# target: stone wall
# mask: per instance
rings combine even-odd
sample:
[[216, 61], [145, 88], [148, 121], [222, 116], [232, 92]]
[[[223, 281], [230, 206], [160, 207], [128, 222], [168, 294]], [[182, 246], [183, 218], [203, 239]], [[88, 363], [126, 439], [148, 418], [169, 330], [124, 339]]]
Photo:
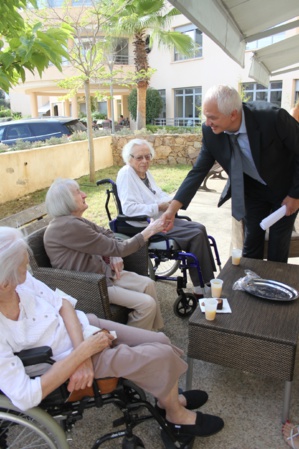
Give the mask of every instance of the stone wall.
[[[89, 173], [89, 154], [87, 141], [77, 141], [52, 146], [18, 151], [10, 151], [0, 154], [1, 178], [0, 203], [16, 199], [41, 189], [49, 187], [56, 177], [78, 178]], [[137, 137], [146, 139], [152, 143], [156, 152], [155, 163], [164, 165], [191, 164], [196, 158], [200, 150], [202, 136], [189, 134], [160, 134], [158, 135], [130, 136], [107, 136], [94, 139], [95, 155], [95, 170], [115, 165], [123, 166], [121, 151], [127, 141]]]
[[201, 135], [197, 134], [166, 134], [164, 135], [124, 136], [112, 136], [112, 152], [114, 165], [123, 165], [123, 161], [121, 155], [122, 149], [125, 144], [132, 139], [137, 138], [148, 140], [154, 147], [156, 153], [154, 162], [157, 164], [171, 165], [182, 164], [190, 164], [195, 161], [199, 153], [201, 145]]

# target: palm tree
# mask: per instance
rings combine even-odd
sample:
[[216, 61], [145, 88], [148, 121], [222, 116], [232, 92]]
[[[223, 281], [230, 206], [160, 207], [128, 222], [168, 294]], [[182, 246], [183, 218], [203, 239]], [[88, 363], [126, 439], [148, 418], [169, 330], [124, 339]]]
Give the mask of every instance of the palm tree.
[[148, 54], [154, 42], [157, 42], [158, 46], [165, 46], [169, 48], [175, 47], [181, 54], [188, 55], [193, 51], [193, 41], [189, 36], [173, 31], [168, 31], [172, 17], [181, 13], [177, 9], [165, 4], [165, 0], [128, 0], [123, 9], [118, 16], [110, 17], [109, 24], [105, 31], [107, 34], [133, 37], [135, 73], [135, 77], [137, 86], [137, 129], [143, 129], [146, 125], [146, 93], [152, 71], [149, 66]]

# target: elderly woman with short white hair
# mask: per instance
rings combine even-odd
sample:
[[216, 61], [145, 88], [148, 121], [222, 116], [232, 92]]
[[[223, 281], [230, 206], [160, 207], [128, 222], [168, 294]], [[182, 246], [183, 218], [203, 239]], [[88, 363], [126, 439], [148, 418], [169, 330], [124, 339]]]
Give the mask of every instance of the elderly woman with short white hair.
[[[149, 170], [151, 162], [154, 159], [155, 153], [153, 146], [146, 140], [142, 139], [132, 139], [123, 147], [122, 154], [123, 159], [126, 165], [119, 170], [116, 182], [123, 213], [129, 217], [143, 215], [156, 219], [160, 217], [167, 209], [173, 197], [162, 191], [162, 190], [156, 183]], [[167, 232], [167, 236], [174, 239], [182, 250], [192, 253], [196, 256], [199, 262], [204, 282], [208, 283], [214, 276], [216, 269], [212, 253], [205, 226], [199, 223], [176, 218], [172, 230]], [[197, 268], [191, 268], [189, 270], [194, 289], [194, 294], [200, 299], [203, 295]], [[136, 221], [129, 224], [137, 226]]]
[[[125, 377], [157, 398], [157, 408], [164, 414], [173, 431], [196, 436], [207, 436], [222, 430], [223, 420], [216, 416], [190, 411], [199, 407], [207, 401], [207, 394], [199, 389], [178, 394], [178, 379], [186, 371], [187, 365], [181, 358], [182, 351], [175, 347], [163, 333], [150, 332], [142, 329], [136, 329], [110, 321], [100, 319], [95, 316], [75, 310], [76, 300], [61, 291], [54, 291], [36, 279], [27, 271], [28, 259], [28, 248], [20, 230], [7, 227], [0, 227], [0, 322], [1, 328], [0, 351], [0, 389], [12, 402], [15, 406], [23, 410], [36, 406], [48, 395], [69, 379], [67, 387], [69, 391], [79, 390], [92, 385], [93, 380], [108, 377]], [[30, 377], [29, 367], [25, 368], [17, 353], [25, 349], [34, 348], [41, 346], [51, 346], [55, 363], [43, 374], [34, 373], [34, 378]], [[109, 332], [99, 332], [87, 335], [92, 325], [99, 329], [105, 329]], [[112, 343], [115, 338], [110, 332], [115, 330], [117, 339]]]
[[131, 309], [128, 318], [128, 325], [149, 330], [157, 330], [163, 328], [163, 321], [157, 296], [155, 282], [149, 278], [136, 273], [123, 270], [123, 262], [122, 257], [132, 254], [144, 246], [149, 238], [156, 233], [162, 230], [163, 226], [161, 220], [157, 220], [149, 224], [147, 228], [129, 240], [118, 241], [112, 231], [99, 226], [83, 217], [84, 212], [88, 207], [85, 193], [81, 191], [77, 182], [71, 179], [57, 179], [50, 187], [46, 196], [46, 208], [52, 219], [44, 234], [44, 246], [53, 268], [65, 269], [84, 272], [91, 272], [103, 274], [106, 278], [110, 302]]

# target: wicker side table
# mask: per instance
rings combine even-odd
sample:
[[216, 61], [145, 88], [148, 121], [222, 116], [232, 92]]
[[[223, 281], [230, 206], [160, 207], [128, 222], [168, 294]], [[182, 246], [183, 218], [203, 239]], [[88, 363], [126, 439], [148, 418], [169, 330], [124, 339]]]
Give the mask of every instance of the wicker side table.
[[187, 389], [191, 388], [193, 373], [193, 358], [249, 372], [267, 377], [279, 379], [285, 381], [285, 390], [282, 417], [284, 423], [288, 417], [290, 402], [291, 387], [293, 378], [297, 343], [299, 332], [299, 299], [288, 302], [271, 301], [252, 296], [242, 291], [232, 289], [234, 282], [245, 275], [244, 269], [250, 269], [264, 279], [270, 279], [285, 283], [299, 290], [299, 266], [279, 263], [242, 258], [240, 266], [232, 266], [230, 258], [219, 275], [224, 282], [223, 297], [227, 297], [232, 310], [232, 314], [217, 314], [215, 321], [207, 321], [199, 308], [194, 312], [189, 321], [188, 365], [187, 380]]

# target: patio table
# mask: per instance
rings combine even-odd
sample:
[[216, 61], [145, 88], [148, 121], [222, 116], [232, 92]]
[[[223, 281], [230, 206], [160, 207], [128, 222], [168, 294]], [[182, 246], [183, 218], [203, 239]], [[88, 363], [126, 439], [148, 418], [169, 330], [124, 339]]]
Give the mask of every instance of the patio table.
[[232, 266], [231, 257], [218, 275], [224, 282], [222, 297], [227, 297], [232, 310], [231, 314], [217, 314], [215, 321], [207, 321], [199, 306], [190, 318], [188, 328], [189, 338], [187, 356], [188, 354], [188, 369], [186, 383], [187, 390], [191, 388], [193, 372], [193, 360], [197, 359], [264, 376], [284, 380], [285, 386], [282, 419], [284, 423], [288, 418], [289, 414], [291, 387], [293, 378], [299, 329], [299, 299], [285, 302], [260, 298], [239, 290], [233, 290], [232, 287], [235, 281], [245, 276], [244, 270], [248, 268], [264, 279], [269, 279], [281, 282], [299, 290], [299, 266], [290, 264], [242, 258], [239, 266]]

